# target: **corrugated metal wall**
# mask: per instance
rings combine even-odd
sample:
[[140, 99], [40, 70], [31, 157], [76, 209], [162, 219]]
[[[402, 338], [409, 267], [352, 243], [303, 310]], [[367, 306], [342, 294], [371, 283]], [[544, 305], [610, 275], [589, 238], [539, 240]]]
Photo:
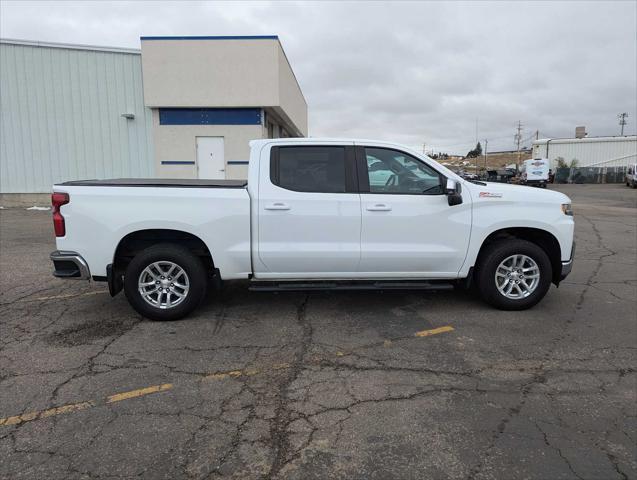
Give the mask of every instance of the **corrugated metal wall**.
[[[140, 54], [0, 43], [0, 193], [39, 193], [50, 192], [52, 183], [75, 179], [125, 177], [150, 177], [155, 173], [152, 151], [152, 118], [150, 109], [144, 108]], [[122, 113], [135, 113], [133, 120], [121, 117]]]
[[[579, 167], [597, 166], [604, 167], [624, 166], [637, 161], [637, 137], [632, 136], [607, 139], [586, 138], [581, 140], [567, 139], [555, 139], [550, 142], [548, 156], [554, 169], [557, 163], [556, 158], [561, 157], [568, 163], [577, 158]], [[546, 140], [540, 140], [533, 143], [533, 158], [546, 158]]]

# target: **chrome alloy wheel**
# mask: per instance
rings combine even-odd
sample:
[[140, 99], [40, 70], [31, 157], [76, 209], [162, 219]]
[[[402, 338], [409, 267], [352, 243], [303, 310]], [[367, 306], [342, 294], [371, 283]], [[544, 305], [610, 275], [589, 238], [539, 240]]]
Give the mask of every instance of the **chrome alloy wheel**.
[[183, 302], [188, 294], [190, 284], [188, 276], [181, 266], [169, 261], [157, 261], [147, 266], [141, 273], [138, 279], [138, 290], [143, 299], [148, 303], [154, 307], [162, 309], [169, 309], [175, 307]]
[[540, 278], [540, 271], [536, 262], [531, 258], [525, 255], [518, 254], [510, 256], [503, 260], [498, 266], [495, 273], [495, 280], [498, 291], [504, 296], [511, 299], [520, 299], [525, 298], [532, 294], [538, 286]]

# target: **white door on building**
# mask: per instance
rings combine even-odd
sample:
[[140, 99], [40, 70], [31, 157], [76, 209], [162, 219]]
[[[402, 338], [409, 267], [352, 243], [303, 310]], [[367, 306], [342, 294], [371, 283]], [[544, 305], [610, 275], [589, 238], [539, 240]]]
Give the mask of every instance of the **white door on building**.
[[224, 137], [196, 137], [197, 155], [198, 178], [203, 179], [225, 179], [224, 141]]

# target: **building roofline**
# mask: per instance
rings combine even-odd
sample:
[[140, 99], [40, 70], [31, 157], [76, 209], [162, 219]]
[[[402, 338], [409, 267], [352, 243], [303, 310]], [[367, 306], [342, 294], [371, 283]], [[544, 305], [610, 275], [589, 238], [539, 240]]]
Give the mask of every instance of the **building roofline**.
[[625, 135], [623, 136], [599, 136], [579, 138], [566, 137], [562, 138], [548, 138], [533, 140], [532, 145], [541, 145], [546, 144], [548, 140], [552, 143], [579, 143], [602, 142], [636, 141], [637, 139], [637, 135]]
[[6, 44], [26, 46], [52, 48], [78, 50], [84, 50], [104, 52], [115, 53], [120, 53], [140, 55], [142, 50], [128, 48], [104, 46], [100, 46], [81, 44], [73, 44], [54, 42], [45, 42], [33, 40], [0, 38], [0, 44]]
[[141, 36], [140, 40], [144, 41], [145, 40], [264, 40], [278, 40], [278, 35], [262, 35], [248, 36], [250, 35], [243, 36], [239, 36]]

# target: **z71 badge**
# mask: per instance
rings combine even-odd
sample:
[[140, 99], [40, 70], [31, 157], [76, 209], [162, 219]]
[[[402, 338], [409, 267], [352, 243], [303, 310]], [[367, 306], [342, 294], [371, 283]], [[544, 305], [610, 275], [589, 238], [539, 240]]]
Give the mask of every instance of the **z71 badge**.
[[484, 191], [479, 193], [479, 197], [484, 198], [500, 198], [504, 195], [502, 193], [488, 192], [484, 192]]

